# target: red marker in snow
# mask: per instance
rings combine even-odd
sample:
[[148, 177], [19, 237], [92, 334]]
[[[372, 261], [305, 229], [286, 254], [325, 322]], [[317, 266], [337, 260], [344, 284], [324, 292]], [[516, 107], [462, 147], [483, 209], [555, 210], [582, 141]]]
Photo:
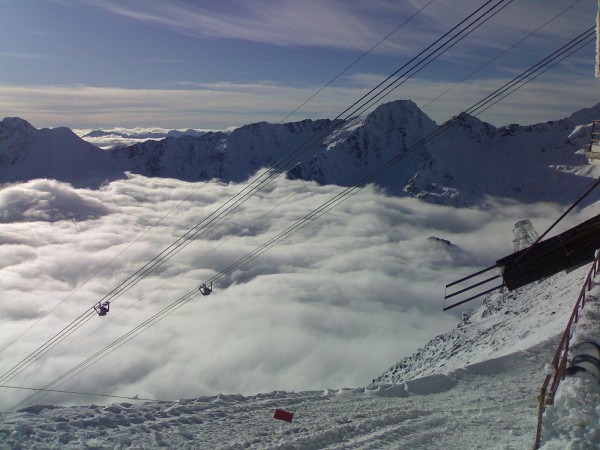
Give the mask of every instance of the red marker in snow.
[[289, 422], [291, 423], [293, 418], [293, 413], [280, 409], [276, 409], [274, 414], [274, 418], [280, 420], [284, 421]]

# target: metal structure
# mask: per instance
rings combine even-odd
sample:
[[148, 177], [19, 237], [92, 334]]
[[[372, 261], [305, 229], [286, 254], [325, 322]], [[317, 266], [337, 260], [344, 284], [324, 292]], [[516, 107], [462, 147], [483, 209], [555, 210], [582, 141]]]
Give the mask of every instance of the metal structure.
[[[497, 267], [494, 265], [446, 285], [443, 312], [454, 308], [503, 287], [505, 283], [497, 281], [502, 277]], [[453, 303], [448, 303], [450, 301]]]
[[496, 265], [503, 268], [502, 275], [505, 285], [509, 291], [557, 273], [563, 270], [571, 270], [593, 261], [595, 250], [600, 247], [600, 214], [558, 235], [538, 243], [534, 246], [497, 260]]
[[513, 232], [514, 237], [513, 242], [514, 251], [517, 252], [523, 250], [531, 245], [539, 239], [539, 235], [528, 218], [520, 221], [516, 223]]
[[600, 0], [598, 2], [598, 10], [596, 20], [596, 33], [597, 35], [596, 52], [595, 77], [600, 79]]
[[592, 127], [591, 131], [589, 148], [588, 151], [591, 152], [595, 151], [600, 153], [600, 120], [594, 120], [592, 123]]
[[593, 120], [591, 129], [590, 134], [590, 142], [588, 147], [584, 154], [590, 163], [596, 163], [600, 162], [600, 120]]
[[[444, 300], [444, 311], [451, 309], [503, 287], [513, 290], [557, 273], [563, 270], [571, 270], [593, 261], [596, 248], [600, 248], [600, 214], [558, 235], [497, 260], [496, 264], [446, 285], [446, 294]], [[501, 282], [497, 281], [502, 278]]]

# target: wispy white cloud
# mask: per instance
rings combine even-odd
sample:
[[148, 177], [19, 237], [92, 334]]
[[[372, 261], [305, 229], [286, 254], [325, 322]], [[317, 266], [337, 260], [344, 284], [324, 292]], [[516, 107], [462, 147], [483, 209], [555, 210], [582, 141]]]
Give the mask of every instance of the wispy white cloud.
[[23, 187], [17, 185], [8, 189], [0, 190], [0, 223], [37, 221], [54, 222], [62, 220], [83, 220], [95, 218], [108, 213], [109, 209], [98, 200], [79, 194], [65, 185], [53, 180], [37, 180]]
[[[72, 86], [0, 86], [0, 110], [6, 116], [19, 116], [30, 121], [36, 126], [68, 126], [72, 128], [131, 127], [150, 127], [221, 129], [261, 121], [278, 122], [317, 90], [319, 86], [299, 87], [270, 83], [183, 83], [179, 89], [135, 89], [78, 85]], [[591, 65], [589, 74], [546, 74], [515, 93], [484, 113], [481, 118], [496, 125], [512, 123], [528, 124], [562, 118], [584, 107], [593, 106], [595, 100], [589, 97], [589, 93], [597, 90], [598, 82], [594, 77]], [[429, 103], [454, 85], [450, 82], [415, 77], [383, 100], [411, 99], [421, 106], [428, 106], [423, 110], [436, 121], [442, 122], [464, 110], [506, 83], [509, 79], [470, 80], [460, 84], [432, 103]], [[341, 85], [329, 87], [288, 120], [301, 120], [305, 118], [333, 118], [385, 77], [383, 75], [363, 73], [347, 77]]]
[[[39, 126], [66, 126], [78, 128], [155, 126], [177, 128], [185, 127], [219, 129], [264, 120], [276, 123], [320, 88], [320, 84], [299, 86], [292, 81], [256, 81], [244, 83], [197, 83], [184, 80], [162, 80], [155, 88], [139, 89], [77, 85], [20, 86], [8, 84], [0, 85], [0, 116], [20, 116]], [[326, 2], [260, 1], [198, 2], [172, 1], [119, 2], [112, 0], [80, 0], [79, 7], [99, 8], [130, 19], [168, 28], [178, 32], [219, 39], [236, 39], [290, 46], [309, 45], [365, 50], [398, 24], [399, 20], [424, 5], [426, 1], [400, 2], [379, 1], [375, 2], [341, 1]], [[472, 52], [472, 46], [506, 48], [532, 29], [532, 23], [541, 24], [566, 7], [562, 2], [551, 2], [541, 9], [536, 1], [515, 2], [490, 22], [493, 26], [483, 29], [430, 66], [386, 99], [409, 98], [423, 106], [452, 85], [447, 79], [458, 79], [474, 67], [488, 60], [490, 52]], [[561, 117], [589, 104], [589, 93], [598, 89], [593, 79], [593, 61], [589, 61], [589, 76], [584, 73], [586, 59], [579, 53], [554, 70], [562, 72], [550, 79], [547, 75], [487, 112], [482, 118], [498, 125], [509, 123], [531, 123]], [[493, 70], [479, 75], [484, 80], [464, 83], [427, 107], [426, 111], [434, 120], [441, 122], [461, 111], [505, 82], [500, 76], [519, 73], [540, 58], [540, 43], [556, 42], [579, 33], [586, 21], [588, 9], [581, 1], [575, 8], [536, 35], [535, 42], [527, 40], [518, 53], [509, 53], [495, 64]], [[411, 24], [413, 28], [390, 40], [385, 51], [402, 52], [412, 56], [448, 28], [452, 19], [462, 19], [466, 11], [480, 6], [475, 0], [463, 0], [451, 4], [435, 1]], [[291, 119], [334, 117], [388, 74], [358, 73], [339, 80], [316, 97]], [[61, 0], [52, 0], [68, 6], [75, 3]]]
[[[188, 127], [215, 128], [219, 129], [264, 120], [277, 122], [312, 93], [310, 89], [259, 83], [249, 84], [217, 83], [203, 85], [193, 89], [141, 89], [109, 88], [86, 86], [0, 86], [0, 108], [7, 115], [15, 115], [46, 126], [68, 125], [73, 127], [156, 126], [178, 128]], [[344, 97], [335, 97], [340, 92], [333, 92], [317, 99], [310, 105], [311, 115], [332, 115], [344, 109]], [[355, 97], [365, 91], [360, 89], [344, 89], [344, 94]]]
[[372, 15], [368, 14], [370, 9], [355, 2], [351, 3], [338, 1], [322, 2], [311, 0], [300, 2], [283, 1], [263, 2], [253, 0], [249, 1], [229, 1], [200, 4], [193, 2], [178, 1], [166, 2], [149, 1], [141, 3], [116, 2], [109, 0], [88, 3], [136, 21], [144, 22], [171, 29], [184, 34], [198, 37], [235, 39], [286, 46], [290, 45], [334, 47], [339, 48], [364, 49], [378, 40], [379, 30]]
[[228, 130], [188, 129], [182, 129], [180, 130], [155, 127], [137, 127], [131, 128], [115, 127], [102, 130], [92, 129], [72, 129], [74, 133], [96, 146], [105, 149], [118, 146], [126, 146], [144, 142], [150, 140], [160, 140], [169, 137], [179, 137], [183, 135], [194, 136], [198, 136], [210, 131], [226, 131]]
[[[266, 2], [256, 0], [244, 1], [236, 0], [198, 3], [180, 0], [165, 2], [150, 0], [143, 2], [122, 2], [113, 0], [83, 1], [90, 5], [133, 20], [170, 29], [185, 35], [208, 38], [242, 40], [280, 46], [312, 46], [365, 51], [422, 7], [426, 5], [427, 1], [396, 2], [328, 1], [309, 0], [301, 2], [280, 0]], [[482, 5], [475, 0], [462, 0], [449, 3], [435, 1], [427, 7], [406, 26], [406, 30], [387, 40], [377, 51], [410, 53], [423, 47], [424, 43], [433, 41]], [[562, 2], [545, 3], [543, 10], [536, 1], [526, 1], [509, 5], [480, 30], [476, 31], [468, 45], [471, 49], [499, 46], [516, 35], [525, 34], [532, 29], [532, 23], [541, 24], [568, 7]], [[591, 8], [578, 4], [552, 26], [539, 32], [540, 38], [560, 39], [581, 28], [587, 17], [592, 22]]]

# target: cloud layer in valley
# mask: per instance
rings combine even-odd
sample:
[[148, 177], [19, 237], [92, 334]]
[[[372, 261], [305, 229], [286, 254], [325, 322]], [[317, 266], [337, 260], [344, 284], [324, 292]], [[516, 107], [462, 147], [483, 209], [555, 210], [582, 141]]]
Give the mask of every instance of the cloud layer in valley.
[[[528, 217], [540, 232], [562, 213], [562, 207], [551, 204], [524, 205], [503, 201], [491, 201], [489, 209], [460, 209], [431, 205], [412, 199], [388, 198], [370, 186], [342, 205], [216, 285], [212, 296], [200, 296], [60, 387], [69, 390], [166, 399], [187, 398], [221, 392], [250, 394], [278, 389], [295, 390], [364, 386], [403, 356], [457, 324], [457, 314], [441, 313], [444, 285], [462, 275], [480, 269], [512, 251], [512, 224]], [[36, 180], [0, 189], [0, 204], [7, 206], [0, 228], [2, 251], [0, 274], [0, 332], [1, 370], [2, 374], [89, 308], [113, 288], [245, 186], [236, 184], [196, 183], [131, 176], [96, 190], [77, 189], [56, 181]], [[75, 334], [8, 384], [35, 387], [46, 384], [254, 249], [338, 192], [339, 187], [279, 179], [266, 191], [252, 197], [226, 219], [195, 240], [146, 279], [114, 301], [106, 318], [94, 317]], [[22, 392], [4, 391], [0, 409], [7, 408], [25, 396]], [[70, 403], [102, 400], [60, 395], [43, 400]], [[6, 349], [7, 346], [41, 318], [39, 323]]]

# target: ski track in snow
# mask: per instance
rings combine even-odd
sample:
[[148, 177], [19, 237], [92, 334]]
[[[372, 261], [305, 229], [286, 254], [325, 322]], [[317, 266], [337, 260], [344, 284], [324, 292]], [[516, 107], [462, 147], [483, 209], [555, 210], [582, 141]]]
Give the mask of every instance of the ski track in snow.
[[[364, 388], [301, 392], [275, 392], [253, 396], [223, 395], [186, 400], [171, 404], [156, 403], [97, 405], [72, 407], [34, 406], [0, 416], [0, 442], [3, 448], [185, 448], [353, 449], [409, 448], [414, 449], [465, 449], [472, 448], [515, 449], [530, 448], [535, 436], [537, 397], [545, 373], [544, 367], [551, 359], [557, 345], [561, 323], [563, 328], [588, 269], [584, 267], [569, 274], [561, 274], [518, 291], [521, 295], [501, 294], [474, 311], [467, 322], [458, 327], [463, 333], [462, 342], [472, 347], [463, 351], [478, 360], [462, 365], [466, 360], [462, 352], [437, 356], [453, 370], [414, 378], [407, 373], [406, 384], [380, 384]], [[566, 380], [563, 396], [571, 394], [567, 409], [579, 408], [587, 395], [581, 393], [581, 379]], [[494, 337], [504, 348], [491, 349], [487, 357], [474, 343], [473, 336]], [[272, 415], [276, 407], [295, 413], [292, 423], [275, 420]], [[521, 342], [515, 331], [527, 327], [537, 331], [535, 344], [529, 337]], [[592, 434], [572, 448], [588, 448], [598, 430], [592, 429]], [[588, 335], [597, 325], [597, 319], [591, 326], [579, 325], [579, 332]], [[549, 302], [556, 314], [546, 315], [538, 314], [540, 309], [547, 309]], [[558, 425], [546, 431], [546, 437], [559, 436]], [[414, 373], [422, 373], [418, 358], [412, 362]], [[506, 312], [524, 309], [531, 312], [509, 316]], [[550, 445], [546, 448], [563, 448], [568, 439], [562, 436], [561, 447]], [[557, 407], [552, 414], [569, 414]], [[589, 308], [594, 319], [595, 309]], [[596, 287], [592, 294], [599, 295]]]
[[[78, 448], [131, 446], [141, 448], [166, 446], [170, 448], [320, 448], [341, 449], [410, 448], [481, 448], [482, 438], [488, 440], [488, 448], [522, 448], [531, 441], [534, 427], [536, 386], [529, 379], [539, 373], [544, 362], [543, 352], [531, 352], [525, 365], [519, 363], [496, 376], [480, 376], [467, 371], [457, 375], [457, 385], [449, 391], [435, 394], [404, 397], [381, 397], [364, 390], [290, 393], [278, 392], [250, 397], [227, 395], [193, 400], [170, 406], [155, 404], [132, 405], [127, 403], [99, 406], [44, 409], [35, 414], [39, 408], [33, 407], [17, 413], [4, 414], [0, 431], [5, 445], [11, 448], [33, 448], [36, 444], [42, 447]], [[274, 420], [271, 415], [277, 406], [296, 412], [292, 424]], [[491, 442], [482, 435], [495, 436]]]

